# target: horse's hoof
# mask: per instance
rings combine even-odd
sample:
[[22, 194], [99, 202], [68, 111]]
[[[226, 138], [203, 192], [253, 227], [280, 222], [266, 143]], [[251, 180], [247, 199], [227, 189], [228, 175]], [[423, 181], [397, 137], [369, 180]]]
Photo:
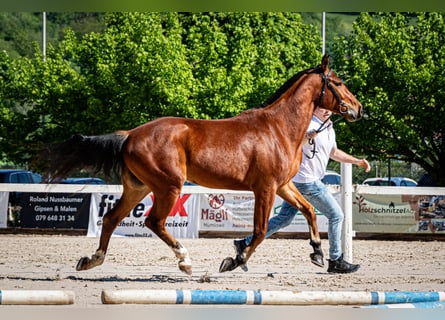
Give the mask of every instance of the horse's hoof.
[[310, 254], [310, 258], [312, 263], [319, 267], [324, 267], [323, 255], [315, 252]]
[[93, 254], [91, 258], [86, 257], [82, 257], [79, 261], [76, 266], [76, 270], [78, 271], [87, 270], [95, 267], [100, 265], [104, 262], [105, 256], [105, 255], [102, 250], [97, 250], [95, 254]]
[[233, 270], [237, 267], [239, 266], [235, 259], [232, 258], [232, 257], [228, 257], [224, 259], [221, 264], [219, 270], [220, 273]]
[[78, 262], [76, 266], [76, 271], [80, 271], [89, 269], [89, 265], [90, 259], [87, 257], [82, 257]]
[[244, 265], [240, 265], [240, 268], [245, 272], [249, 271], [248, 270], [248, 268], [246, 264], [242, 264]]
[[192, 275], [192, 266], [191, 259], [190, 259], [187, 254], [185, 257], [178, 262], [178, 266], [180, 270], [188, 275]]
[[180, 270], [188, 275], [192, 275], [192, 266], [190, 265], [179, 265], [179, 268]]

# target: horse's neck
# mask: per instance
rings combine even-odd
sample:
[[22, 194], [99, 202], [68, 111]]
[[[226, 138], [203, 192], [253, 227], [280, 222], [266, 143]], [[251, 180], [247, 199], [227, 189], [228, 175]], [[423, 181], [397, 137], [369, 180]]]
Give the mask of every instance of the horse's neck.
[[314, 98], [316, 95], [317, 88], [304, 86], [304, 83], [295, 88], [290, 88], [293, 92], [285, 94], [271, 105], [267, 107], [267, 111], [271, 119], [275, 119], [274, 122], [282, 128], [280, 129], [288, 131], [288, 136], [297, 143], [301, 143], [303, 139], [311, 120], [315, 106], [314, 102]]
[[[315, 106], [315, 102], [319, 96], [322, 82], [318, 83], [314, 73], [304, 75], [289, 87], [282, 95], [265, 107], [258, 109], [249, 109], [240, 114], [235, 117], [251, 123], [262, 123], [270, 127], [274, 127], [273, 131], [280, 131], [288, 140], [287, 142], [293, 145], [295, 149], [300, 148], [305, 134], [310, 122]], [[252, 116], [255, 120], [253, 122]]]
[[[311, 120], [314, 108], [313, 103], [307, 103], [303, 104], [299, 104], [294, 106], [286, 106], [282, 105], [281, 108], [277, 108], [274, 117], [276, 119], [281, 119], [275, 123], [280, 126], [280, 130], [285, 131], [287, 136], [291, 141], [291, 143], [295, 145], [295, 149], [302, 145], [301, 144]], [[285, 108], [287, 112], [284, 112]]]

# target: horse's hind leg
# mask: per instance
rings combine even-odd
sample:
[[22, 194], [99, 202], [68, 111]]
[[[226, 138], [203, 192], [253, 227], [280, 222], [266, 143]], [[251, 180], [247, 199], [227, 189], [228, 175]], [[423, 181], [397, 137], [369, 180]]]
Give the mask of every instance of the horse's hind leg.
[[124, 180], [124, 190], [122, 194], [121, 199], [117, 202], [116, 206], [104, 215], [102, 225], [102, 229], [98, 248], [91, 258], [87, 257], [81, 258], [76, 266], [76, 270], [78, 271], [90, 269], [102, 264], [105, 258], [111, 235], [117, 226], [128, 214], [134, 207], [138, 203], [148, 194], [148, 188], [142, 184], [135, 186], [134, 184], [128, 185]]
[[292, 182], [290, 182], [286, 185], [278, 190], [277, 194], [283, 199], [302, 212], [308, 223], [310, 234], [310, 244], [313, 248], [314, 252], [310, 254], [311, 262], [321, 267], [324, 266], [323, 257], [323, 253], [321, 247], [321, 240], [319, 234], [315, 211], [313, 207], [301, 194]]
[[178, 264], [180, 270], [188, 275], [192, 275], [192, 267], [191, 260], [188, 253], [188, 250], [165, 229], [165, 223], [168, 215], [171, 211], [179, 197], [180, 193], [180, 188], [176, 192], [157, 192], [155, 195], [153, 206], [148, 216], [145, 221], [145, 225], [150, 229], [171, 248], [177, 258], [179, 259]]

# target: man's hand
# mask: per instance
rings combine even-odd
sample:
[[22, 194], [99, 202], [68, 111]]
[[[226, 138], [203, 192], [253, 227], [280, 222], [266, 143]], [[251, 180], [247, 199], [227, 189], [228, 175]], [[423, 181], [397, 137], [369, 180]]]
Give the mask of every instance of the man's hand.
[[356, 164], [359, 166], [365, 169], [366, 174], [367, 173], [371, 170], [371, 166], [367, 160], [366, 159], [362, 159]]
[[314, 139], [318, 134], [318, 132], [314, 129], [309, 131], [306, 134], [305, 138], [308, 140]]

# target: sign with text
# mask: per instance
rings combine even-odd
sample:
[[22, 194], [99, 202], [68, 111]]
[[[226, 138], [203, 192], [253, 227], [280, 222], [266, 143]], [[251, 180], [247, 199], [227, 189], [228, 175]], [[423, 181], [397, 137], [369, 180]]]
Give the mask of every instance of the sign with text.
[[[254, 203], [255, 204], [253, 193], [248, 193], [244, 194], [240, 193], [237, 194], [223, 193], [207, 194], [199, 194], [199, 204], [197, 209], [199, 213], [200, 220], [199, 231], [232, 231], [253, 232]], [[298, 210], [295, 217], [290, 225], [280, 230], [280, 232], [309, 232], [307, 221]], [[327, 232], [327, 218], [316, 210], [318, 227], [320, 232]], [[283, 200], [278, 196], [276, 196], [270, 216], [271, 217], [279, 213]]]
[[409, 195], [405, 194], [395, 195], [367, 194], [354, 194], [353, 207], [353, 229], [358, 232], [381, 233], [445, 233], [445, 195]]
[[[165, 225], [166, 229], [176, 238], [198, 238], [198, 235], [196, 210], [194, 210], [194, 199], [195, 195], [187, 194], [181, 194], [173, 209], [168, 216]], [[112, 235], [117, 236], [148, 237], [157, 237], [154, 233], [143, 224], [150, 213], [153, 205], [153, 195], [152, 193], [135, 206], [119, 224]], [[90, 217], [88, 227], [88, 236], [96, 237], [100, 235], [102, 228], [102, 219], [118, 202], [120, 198], [121, 194], [115, 194], [93, 193], [92, 196], [90, 211]]]
[[17, 204], [19, 208], [18, 212], [21, 227], [34, 228], [63, 228], [86, 229], [88, 224], [90, 201], [90, 194], [54, 193], [20, 193]]

